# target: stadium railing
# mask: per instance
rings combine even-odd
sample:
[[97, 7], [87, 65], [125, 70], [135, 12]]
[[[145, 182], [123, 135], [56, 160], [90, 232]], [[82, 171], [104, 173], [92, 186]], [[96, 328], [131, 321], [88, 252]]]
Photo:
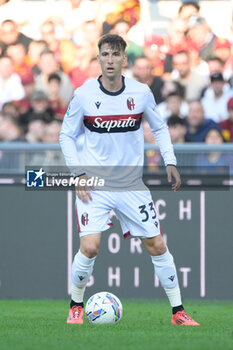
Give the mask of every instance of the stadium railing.
[[[182, 176], [192, 176], [197, 175], [208, 177], [209, 182], [210, 175], [227, 176], [233, 182], [232, 176], [233, 174], [233, 144], [209, 145], [201, 143], [187, 143], [183, 144], [175, 144], [174, 148], [177, 159], [179, 170]], [[62, 153], [59, 144], [31, 143], [15, 143], [11, 142], [7, 143], [3, 142], [0, 145], [0, 177], [6, 177], [16, 175], [21, 176], [25, 174], [25, 168], [43, 167], [50, 166], [65, 166], [65, 161]], [[144, 175], [162, 176], [166, 174], [165, 168], [157, 145], [149, 144], [145, 144], [145, 160]], [[83, 145], [77, 144], [78, 151], [81, 151]], [[167, 181], [164, 176], [165, 181]]]

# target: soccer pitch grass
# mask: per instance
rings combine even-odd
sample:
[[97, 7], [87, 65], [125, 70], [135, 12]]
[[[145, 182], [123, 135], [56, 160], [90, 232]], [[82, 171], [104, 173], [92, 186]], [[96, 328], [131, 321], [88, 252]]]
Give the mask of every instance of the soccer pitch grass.
[[66, 319], [68, 315], [68, 302], [48, 300], [25, 301], [9, 300], [0, 300], [0, 350], [7, 350], [66, 350], [88, 350], [92, 349], [101, 350], [151, 350], [167, 350], [194, 349], [200, 350], [233, 349], [233, 325], [232, 321], [233, 311], [233, 302], [227, 302], [185, 301], [186, 310], [196, 321], [200, 323], [200, 327], [171, 326], [171, 311], [167, 301], [138, 300], [122, 300], [124, 311], [123, 317], [119, 324], [111, 326], [100, 326], [89, 324], [86, 318], [83, 325], [66, 325]]

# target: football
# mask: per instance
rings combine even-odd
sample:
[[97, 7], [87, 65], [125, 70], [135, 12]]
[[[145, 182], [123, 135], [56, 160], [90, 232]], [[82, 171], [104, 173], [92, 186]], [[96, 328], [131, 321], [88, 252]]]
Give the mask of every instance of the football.
[[123, 308], [121, 303], [118, 297], [111, 293], [107, 292], [99, 292], [90, 297], [86, 304], [85, 311], [86, 316], [89, 322], [93, 324], [115, 324], [119, 322], [123, 315]]

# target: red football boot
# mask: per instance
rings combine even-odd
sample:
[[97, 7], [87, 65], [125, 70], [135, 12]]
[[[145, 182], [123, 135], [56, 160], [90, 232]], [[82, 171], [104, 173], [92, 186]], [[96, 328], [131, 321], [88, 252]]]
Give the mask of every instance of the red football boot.
[[172, 318], [171, 323], [174, 325], [194, 326], [199, 326], [199, 324], [192, 319], [184, 310], [180, 311], [179, 311], [173, 315], [172, 314]]
[[81, 306], [73, 306], [73, 307], [69, 309], [69, 315], [67, 321], [68, 324], [83, 324], [83, 307]]

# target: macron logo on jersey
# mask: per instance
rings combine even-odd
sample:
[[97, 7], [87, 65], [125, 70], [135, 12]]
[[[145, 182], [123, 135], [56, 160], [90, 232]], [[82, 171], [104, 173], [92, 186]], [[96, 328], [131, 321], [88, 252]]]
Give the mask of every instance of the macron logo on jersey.
[[121, 132], [134, 131], [139, 129], [141, 123], [142, 113], [137, 113], [139, 114], [123, 115], [100, 116], [84, 116], [84, 125], [91, 131], [101, 133], [112, 133]]

